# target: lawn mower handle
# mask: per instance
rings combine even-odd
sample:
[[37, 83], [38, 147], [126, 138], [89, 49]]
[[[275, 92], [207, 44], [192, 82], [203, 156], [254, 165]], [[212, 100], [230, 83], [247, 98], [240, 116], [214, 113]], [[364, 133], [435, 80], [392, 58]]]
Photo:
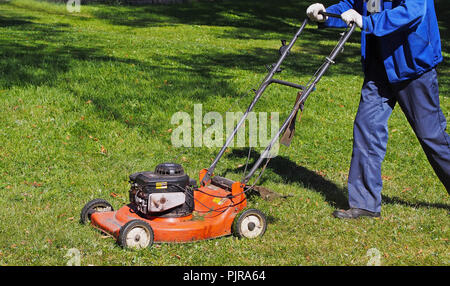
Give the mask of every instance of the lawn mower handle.
[[225, 152], [227, 148], [230, 144], [236, 134], [238, 130], [244, 122], [248, 115], [254, 107], [256, 103], [262, 95], [266, 88], [272, 83], [273, 83], [272, 79], [276, 72], [278, 71], [281, 64], [288, 54], [299, 36], [301, 34], [308, 22], [308, 19], [305, 19], [300, 27], [292, 39], [289, 44], [283, 51], [277, 63], [273, 65], [271, 69], [256, 92], [254, 97], [252, 101], [244, 114], [240, 120], [235, 127], [232, 133], [228, 137], [225, 143], [203, 177], [200, 183], [201, 186], [205, 185], [210, 179], [218, 162]]
[[312, 91], [314, 91], [317, 84], [328, 69], [331, 64], [334, 64], [334, 60], [339, 53], [342, 52], [344, 46], [354, 31], [357, 25], [351, 25], [348, 30], [342, 35], [340, 40], [331, 53], [327, 58], [326, 56], [325, 62], [319, 69], [314, 77], [314, 79], [301, 94], [295, 103], [294, 107], [288, 117], [284, 122], [282, 126], [255, 163], [252, 168], [249, 172], [244, 178], [241, 182], [246, 184], [256, 171], [262, 163], [265, 158], [269, 158], [269, 155], [272, 148], [277, 140], [290, 124], [294, 117], [295, 117], [300, 106], [304, 104], [306, 100]]
[[[251, 111], [268, 86], [273, 83], [276, 83], [303, 90], [302, 95], [296, 102], [294, 108], [276, 135], [271, 141], [252, 168], [247, 176], [245, 176], [242, 183], [246, 184], [251, 176], [253, 175], [262, 162], [267, 157], [275, 142], [284, 130], [285, 130], [296, 113], [301, 104], [305, 102], [310, 93], [315, 90], [316, 85], [330, 65], [334, 63], [334, 59], [342, 49], [348, 39], [355, 29], [356, 25], [351, 25], [348, 31], [343, 35], [333, 51], [326, 59], [327, 60], [319, 69], [315, 75], [315, 79], [308, 86], [304, 86], [284, 81], [272, 79], [273, 77], [278, 71], [282, 63], [288, 54], [298, 38], [303, 31], [309, 20], [305, 19], [302, 24], [293, 37], [289, 44], [283, 49], [280, 57], [276, 64], [274, 64], [256, 92], [252, 101], [244, 114], [235, 127], [233, 131], [228, 137], [225, 143], [214, 160], [201, 179], [200, 184], [202, 186], [206, 185], [210, 179], [218, 162], [221, 158], [232, 141], [238, 130], [244, 122]], [[338, 16], [340, 19], [340, 15], [327, 13], [326, 15], [333, 17]]]

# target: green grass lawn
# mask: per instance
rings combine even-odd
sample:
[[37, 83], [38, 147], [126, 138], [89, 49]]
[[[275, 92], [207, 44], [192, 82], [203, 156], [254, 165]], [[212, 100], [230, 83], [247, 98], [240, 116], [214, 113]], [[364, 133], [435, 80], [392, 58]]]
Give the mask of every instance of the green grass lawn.
[[[195, 104], [203, 104], [203, 112], [244, 111], [253, 96], [240, 97], [257, 86], [267, 72], [265, 66], [276, 61], [281, 39], [290, 39], [304, 18], [306, 7], [313, 1], [209, 1], [175, 5], [128, 6], [82, 5], [80, 13], [69, 13], [64, 5], [28, 0], [0, 1], [0, 265], [66, 265], [70, 259], [69, 249], [76, 248], [81, 252], [81, 265], [366, 265], [370, 258], [368, 250], [374, 248], [379, 251], [381, 265], [449, 265], [449, 195], [435, 175], [400, 108], [396, 107], [389, 122], [390, 131], [388, 149], [383, 168], [384, 181], [382, 219], [347, 221], [332, 219], [333, 209], [347, 207], [346, 183], [352, 148], [352, 127], [358, 104], [363, 77], [359, 61], [359, 31], [355, 35], [307, 101], [301, 122], [290, 148], [280, 147], [279, 155], [270, 162], [259, 184], [293, 197], [268, 201], [252, 196], [248, 205], [260, 209], [268, 216], [269, 224], [266, 234], [261, 239], [241, 240], [231, 237], [185, 244], [156, 244], [150, 250], [128, 251], [90, 227], [79, 224], [79, 213], [86, 202], [95, 198], [106, 198], [116, 209], [128, 202], [128, 175], [134, 172], [153, 169], [159, 163], [169, 161], [181, 163], [190, 176], [196, 178], [200, 169], [208, 167], [220, 148], [174, 148], [171, 142], [171, 116], [180, 110], [193, 114]], [[339, 38], [338, 30], [321, 30], [309, 25], [283, 66], [284, 70], [277, 78], [305, 84]], [[440, 24], [445, 62], [439, 66], [441, 106], [445, 115], [450, 119], [450, 29], [448, 0], [436, 1]], [[271, 86], [255, 108], [257, 112], [278, 112], [283, 119], [295, 100], [296, 91], [285, 87]], [[235, 148], [226, 153], [215, 172], [233, 179], [241, 178], [247, 155], [247, 148]], [[252, 153], [252, 162], [257, 158], [259, 149]]]

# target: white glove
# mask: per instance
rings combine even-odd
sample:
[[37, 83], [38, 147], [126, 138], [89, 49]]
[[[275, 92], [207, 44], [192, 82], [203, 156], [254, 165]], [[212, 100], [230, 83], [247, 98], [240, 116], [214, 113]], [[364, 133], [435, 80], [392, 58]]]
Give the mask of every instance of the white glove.
[[322, 15], [318, 13], [320, 12], [326, 12], [326, 10], [323, 4], [317, 3], [311, 5], [307, 8], [306, 13], [310, 20], [318, 22], [323, 22], [329, 17], [325, 17]]
[[360, 28], [362, 28], [363, 24], [363, 20], [361, 15], [356, 11], [353, 9], [351, 9], [341, 14], [341, 17], [344, 22], [346, 22], [347, 25], [351, 25], [351, 23], [356, 23], [356, 25]]

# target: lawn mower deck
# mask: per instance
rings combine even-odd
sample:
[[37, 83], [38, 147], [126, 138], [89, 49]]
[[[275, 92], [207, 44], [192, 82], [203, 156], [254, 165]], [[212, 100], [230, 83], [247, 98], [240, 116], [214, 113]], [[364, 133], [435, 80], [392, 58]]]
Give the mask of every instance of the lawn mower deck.
[[[143, 248], [151, 246], [153, 242], [171, 242], [175, 243], [188, 242], [215, 238], [234, 234], [235, 236], [252, 238], [262, 236], [266, 229], [266, 220], [264, 214], [255, 209], [246, 209], [247, 201], [244, 190], [244, 185], [239, 182], [234, 182], [228, 179], [216, 176], [207, 185], [195, 189], [193, 196], [194, 206], [191, 211], [182, 212], [176, 211], [176, 207], [170, 206], [168, 210], [163, 210], [157, 214], [153, 213], [144, 214], [131, 196], [140, 196], [134, 189], [136, 182], [131, 180], [132, 186], [130, 193], [130, 203], [115, 211], [107, 201], [100, 199], [96, 199], [86, 204], [81, 213], [82, 222], [88, 222], [97, 229], [114, 237], [120, 245], [126, 248]], [[165, 192], [157, 193], [155, 188], [151, 194], [164, 194], [161, 196], [157, 196], [158, 202], [166, 203], [171, 199], [170, 194], [167, 190], [170, 186], [166, 185]], [[203, 169], [200, 173], [200, 181], [207, 171]], [[135, 175], [130, 175], [134, 180], [139, 181]], [[167, 179], [163, 176], [157, 180]], [[149, 201], [155, 201], [150, 196]], [[180, 204], [177, 208], [184, 208]], [[168, 164], [172, 166], [178, 164]], [[164, 185], [159, 182], [159, 186]]]

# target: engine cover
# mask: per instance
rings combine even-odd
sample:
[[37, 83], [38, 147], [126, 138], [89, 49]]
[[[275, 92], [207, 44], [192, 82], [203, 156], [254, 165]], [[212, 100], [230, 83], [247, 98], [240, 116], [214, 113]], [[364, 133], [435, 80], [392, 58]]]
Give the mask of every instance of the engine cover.
[[165, 163], [157, 165], [154, 172], [149, 171], [134, 173], [130, 177], [131, 188], [129, 192], [131, 205], [142, 214], [149, 217], [155, 216], [164, 217], [178, 217], [190, 215], [194, 209], [193, 190], [196, 186], [196, 182], [188, 177], [185, 173], [181, 165], [172, 163]]
[[150, 212], [162, 212], [184, 204], [186, 199], [186, 195], [184, 193], [180, 192], [175, 192], [171, 193], [153, 193], [149, 195], [149, 199], [148, 210]]

